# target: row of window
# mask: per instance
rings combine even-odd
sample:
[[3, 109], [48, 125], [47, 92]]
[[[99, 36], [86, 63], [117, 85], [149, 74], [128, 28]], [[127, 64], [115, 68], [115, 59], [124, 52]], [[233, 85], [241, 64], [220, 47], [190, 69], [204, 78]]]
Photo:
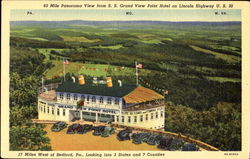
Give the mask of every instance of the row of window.
[[[154, 112], [156, 113], [151, 113], [150, 116], [151, 121], [153, 118], [154, 120], [154, 116], [157, 120], [159, 117], [158, 112]], [[132, 116], [128, 116], [127, 118], [127, 122], [130, 123], [132, 122], [131, 117]], [[144, 118], [143, 119], [143, 115], [140, 115], [139, 121], [142, 122], [143, 122]], [[147, 114], [146, 113], [145, 118], [146, 121], [149, 120], [149, 114]], [[137, 121], [137, 116], [134, 116], [133, 121], [135, 124]], [[125, 118], [123, 115], [121, 118], [121, 122], [125, 122]], [[160, 115], [161, 119], [163, 117], [163, 113], [165, 112], [161, 111]], [[117, 116], [117, 122], [119, 122], [119, 116]]]
[[[92, 102], [95, 103], [97, 102], [97, 100], [96, 96], [92, 96], [91, 99]], [[66, 94], [66, 100], [70, 100], [71, 98], [71, 94], [67, 93], [69, 94]], [[114, 101], [114, 104], [119, 105], [119, 101], [120, 102], [118, 98], [117, 97]], [[112, 104], [112, 98], [108, 98], [107, 100], [107, 104]], [[99, 103], [104, 103], [104, 101], [103, 97], [100, 97], [99, 99]], [[76, 94], [74, 94], [73, 98], [74, 100], [78, 100], [78, 95]], [[63, 100], [64, 98], [64, 94], [62, 93], [60, 93], [60, 99]], [[85, 95], [81, 95], [80, 99], [84, 101], [85, 101]], [[90, 100], [90, 96], [87, 96], [86, 99], [87, 102], [91, 101]]]
[[[46, 106], [40, 106], [39, 111], [40, 109], [40, 113], [41, 112], [54, 115], [55, 111], [54, 113], [54, 107], [51, 107], [51, 111], [50, 112], [50, 108], [48, 105], [46, 110]], [[57, 110], [57, 114], [59, 117], [60, 113], [60, 109], [59, 108], [55, 109]], [[65, 109], [63, 109], [62, 115], [65, 116]]]

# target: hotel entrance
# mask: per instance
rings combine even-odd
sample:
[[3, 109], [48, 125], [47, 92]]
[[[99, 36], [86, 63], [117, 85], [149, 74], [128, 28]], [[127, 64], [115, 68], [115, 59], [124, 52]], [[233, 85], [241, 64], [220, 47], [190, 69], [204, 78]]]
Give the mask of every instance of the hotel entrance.
[[86, 112], [83, 111], [82, 114], [82, 119], [86, 121], [90, 121], [95, 122], [96, 120], [96, 113]]
[[99, 122], [113, 122], [114, 120], [114, 115], [104, 114], [89, 112], [84, 112], [83, 110], [82, 115], [82, 119], [86, 121]]
[[114, 115], [104, 114], [98, 114], [98, 120], [101, 122], [113, 122], [114, 120]]
[[81, 119], [80, 112], [81, 111], [70, 110], [69, 113], [69, 120], [71, 121], [80, 120]]

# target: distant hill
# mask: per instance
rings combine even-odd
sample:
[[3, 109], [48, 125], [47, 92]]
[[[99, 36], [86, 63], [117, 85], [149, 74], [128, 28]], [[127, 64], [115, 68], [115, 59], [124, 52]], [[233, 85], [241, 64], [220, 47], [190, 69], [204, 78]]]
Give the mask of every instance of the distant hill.
[[163, 21], [92, 21], [76, 20], [73, 20], [69, 21], [10, 21], [10, 25], [12, 26], [19, 25], [42, 25], [53, 26], [72, 25], [102, 25], [119, 24], [123, 24], [146, 25], [204, 25], [209, 26], [207, 25], [215, 26], [220, 25], [218, 26], [227, 25], [239, 25], [242, 23], [239, 21], [234, 21], [216, 22], [211, 22], [193, 21], [192, 22], [186, 21], [181, 22]]

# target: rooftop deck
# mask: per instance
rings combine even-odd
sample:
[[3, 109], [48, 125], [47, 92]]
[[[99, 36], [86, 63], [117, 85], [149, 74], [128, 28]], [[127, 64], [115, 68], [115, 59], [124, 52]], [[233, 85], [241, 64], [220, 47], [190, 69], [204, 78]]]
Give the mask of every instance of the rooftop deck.
[[49, 90], [51, 91], [41, 92], [43, 93], [39, 94], [39, 98], [47, 101], [56, 101], [56, 94], [55, 90]]
[[152, 102], [138, 104], [131, 106], [126, 107], [124, 110], [125, 111], [137, 111], [149, 109], [155, 108], [163, 106], [165, 106], [164, 101], [150, 101]]

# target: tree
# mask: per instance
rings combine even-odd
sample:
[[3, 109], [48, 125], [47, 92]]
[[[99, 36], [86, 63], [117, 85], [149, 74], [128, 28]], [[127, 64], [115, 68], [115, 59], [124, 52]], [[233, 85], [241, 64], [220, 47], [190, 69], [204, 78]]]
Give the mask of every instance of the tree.
[[17, 126], [19, 126], [26, 125], [31, 123], [31, 120], [29, 120], [37, 117], [37, 107], [35, 106], [14, 106], [10, 108], [10, 127]]
[[51, 146], [49, 146], [49, 139], [46, 135], [46, 132], [42, 129], [45, 128], [41, 125], [32, 124], [31, 127], [25, 126], [11, 127], [10, 130], [10, 150], [21, 151], [19, 150], [33, 151], [42, 150], [46, 151], [51, 150]]
[[40, 84], [40, 79], [34, 76], [28, 76], [23, 78], [22, 79], [18, 73], [15, 72], [10, 74], [10, 106], [19, 105], [32, 105], [37, 102], [37, 94], [38, 88]]
[[165, 130], [183, 134], [202, 141], [214, 146], [222, 150], [237, 151], [241, 150], [241, 113], [240, 104], [220, 102], [209, 110], [205, 111], [199, 112], [193, 109], [180, 105], [175, 105], [171, 102], [166, 102], [166, 113]]

